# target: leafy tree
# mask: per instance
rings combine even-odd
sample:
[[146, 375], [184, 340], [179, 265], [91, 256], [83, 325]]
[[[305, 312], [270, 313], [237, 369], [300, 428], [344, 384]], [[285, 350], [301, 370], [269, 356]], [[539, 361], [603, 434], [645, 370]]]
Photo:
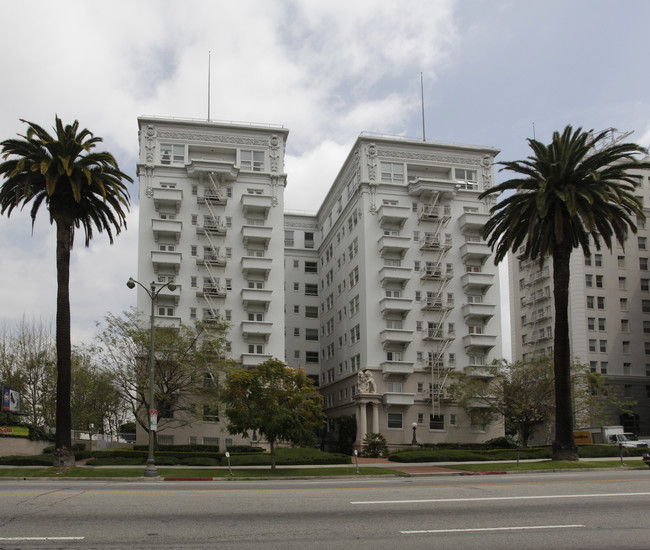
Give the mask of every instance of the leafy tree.
[[573, 437], [568, 310], [568, 297], [570, 273], [570, 257], [574, 248], [581, 247], [585, 255], [590, 256], [591, 241], [599, 250], [602, 242], [611, 250], [614, 239], [623, 245], [629, 229], [636, 232], [633, 216], [643, 219], [642, 203], [634, 196], [634, 181], [628, 174], [629, 168], [650, 168], [650, 163], [637, 161], [634, 155], [647, 152], [635, 143], [608, 143], [609, 130], [594, 134], [567, 126], [562, 133], [555, 132], [551, 143], [546, 145], [534, 139], [527, 139], [534, 154], [525, 160], [500, 163], [507, 170], [514, 172], [519, 176], [483, 192], [479, 198], [515, 191], [491, 208], [492, 217], [485, 225], [483, 234], [495, 251], [495, 263], [499, 262], [511, 251], [519, 253], [521, 259], [543, 260], [548, 256], [553, 257], [553, 276], [555, 321], [554, 344], [555, 401], [555, 436], [553, 447], [553, 460], [578, 460], [577, 449]]
[[[490, 372], [490, 377], [472, 376], [472, 373], [454, 373], [455, 380], [450, 387], [450, 393], [471, 416], [479, 412], [484, 422], [505, 421], [506, 432], [518, 435], [524, 448], [537, 428], [545, 426], [555, 418], [555, 391], [553, 357], [539, 356], [534, 358], [511, 363], [500, 361], [481, 369]], [[609, 412], [614, 409], [626, 412], [632, 404], [621, 399], [615, 388], [606, 385], [606, 381], [599, 373], [592, 373], [586, 365], [576, 362], [571, 365], [571, 390], [573, 406], [580, 425], [597, 425], [605, 421]]]
[[511, 364], [504, 361], [482, 368], [490, 373], [491, 377], [485, 378], [463, 373], [454, 373], [455, 381], [450, 387], [450, 392], [462, 408], [472, 415], [479, 411], [486, 423], [505, 421], [507, 433], [518, 433], [524, 448], [532, 435], [534, 428], [547, 422], [554, 416], [554, 386], [551, 360], [546, 358], [536, 358], [532, 360], [515, 362]]
[[30, 213], [33, 225], [41, 205], [45, 204], [49, 212], [50, 222], [56, 225], [57, 310], [56, 317], [57, 383], [56, 414], [56, 430], [54, 464], [66, 466], [74, 464], [74, 456], [71, 449], [71, 411], [70, 407], [71, 379], [70, 301], [69, 294], [70, 257], [76, 228], [83, 228], [86, 247], [90, 244], [94, 229], [106, 233], [113, 244], [113, 230], [117, 235], [126, 225], [126, 213], [129, 207], [129, 194], [124, 181], [132, 182], [132, 178], [120, 171], [116, 159], [109, 152], [95, 152], [94, 147], [103, 140], [86, 129], [79, 130], [79, 121], [64, 126], [58, 115], [55, 119], [55, 136], [51, 135], [39, 125], [23, 120], [28, 126], [26, 135], [1, 142], [4, 161], [0, 166], [0, 173], [5, 179], [0, 190], [0, 212], [10, 216], [14, 209], [31, 204]]
[[[168, 427], [187, 424], [202, 418], [204, 406], [214, 409], [219, 405], [220, 376], [233, 367], [232, 362], [223, 358], [228, 327], [227, 323], [211, 324], [208, 330], [201, 322], [191, 326], [183, 325], [179, 328], [155, 327], [155, 378], [154, 397], [159, 413], [158, 432]], [[122, 398], [129, 404], [133, 415], [140, 426], [148, 432], [149, 390], [150, 363], [149, 358], [150, 328], [134, 309], [119, 316], [107, 314], [97, 336], [97, 342], [102, 350], [103, 362], [111, 372]]]
[[270, 446], [271, 460], [271, 468], [275, 470], [275, 445], [281, 441], [287, 441], [297, 444], [312, 444], [317, 431], [321, 429], [325, 417], [322, 408], [322, 398], [314, 387], [313, 382], [302, 369], [294, 370], [277, 359], [270, 359], [254, 368], [231, 372], [227, 375], [222, 397], [229, 424], [228, 431], [232, 434], [241, 434], [246, 438], [250, 430], [255, 430], [266, 439]]
[[96, 363], [98, 350], [75, 348], [73, 352], [72, 367], [71, 406], [73, 413], [73, 429], [83, 431], [91, 429], [103, 433], [117, 431], [117, 426], [125, 421], [129, 411], [115, 382], [113, 374], [106, 370], [102, 370]]

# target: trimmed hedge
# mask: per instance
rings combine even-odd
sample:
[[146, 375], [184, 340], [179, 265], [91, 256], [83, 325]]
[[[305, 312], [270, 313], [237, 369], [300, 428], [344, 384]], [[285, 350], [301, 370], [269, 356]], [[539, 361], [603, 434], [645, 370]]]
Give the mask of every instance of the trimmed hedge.
[[43, 455], [25, 456], [8, 456], [0, 457], [0, 464], [14, 466], [53, 466], [54, 461], [53, 454], [41, 454]]

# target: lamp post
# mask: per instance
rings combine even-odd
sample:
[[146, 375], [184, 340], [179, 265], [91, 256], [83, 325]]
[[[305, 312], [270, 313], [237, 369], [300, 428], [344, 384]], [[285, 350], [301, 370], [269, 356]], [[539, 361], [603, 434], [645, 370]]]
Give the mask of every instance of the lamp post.
[[416, 433], [417, 423], [413, 421], [412, 426], [413, 434], [412, 439], [412, 443], [411, 441], [412, 446], [417, 446], [418, 444], [416, 438]]
[[150, 328], [150, 359], [149, 404], [149, 437], [148, 456], [146, 466], [144, 472], [144, 477], [157, 477], [158, 475], [155, 464], [154, 453], [154, 430], [152, 424], [152, 413], [154, 409], [155, 358], [154, 354], [155, 344], [155, 301], [160, 292], [167, 286], [172, 292], [176, 289], [176, 285], [172, 282], [168, 282], [156, 290], [156, 283], [152, 281], [150, 284], [150, 290], [138, 281], [130, 277], [126, 284], [128, 288], [133, 289], [137, 285], [144, 289], [151, 301]]

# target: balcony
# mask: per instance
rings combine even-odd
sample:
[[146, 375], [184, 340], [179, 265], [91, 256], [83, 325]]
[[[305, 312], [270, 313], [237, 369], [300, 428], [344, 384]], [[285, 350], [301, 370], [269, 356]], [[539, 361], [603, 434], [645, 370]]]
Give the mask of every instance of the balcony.
[[457, 182], [448, 179], [423, 177], [417, 176], [416, 178], [409, 178], [407, 189], [410, 196], [414, 196], [439, 195], [446, 200], [450, 200], [456, 195], [457, 189]]
[[203, 226], [197, 226], [197, 234], [205, 234], [221, 236], [225, 236], [227, 233], [227, 227], [218, 220], [216, 218], [211, 220], [204, 220]]
[[430, 327], [426, 329], [423, 333], [422, 339], [425, 341], [440, 341], [451, 340], [455, 338], [455, 333], [450, 333], [446, 332], [442, 326], [437, 327]]
[[463, 315], [465, 319], [472, 318], [479, 319], [485, 322], [494, 316], [496, 308], [496, 304], [478, 303], [467, 303], [462, 306]]
[[181, 291], [181, 285], [177, 284], [174, 290], [170, 290], [169, 286], [165, 286], [159, 289], [158, 294], [159, 297], [165, 299], [174, 303], [174, 305], [178, 305], [179, 300]]
[[244, 309], [248, 309], [251, 307], [262, 307], [267, 312], [272, 296], [272, 290], [268, 289], [242, 289], [241, 294], [242, 298], [242, 302]]
[[377, 211], [380, 226], [396, 226], [402, 227], [410, 215], [410, 208], [406, 206], [390, 205], [382, 204]]
[[382, 286], [387, 286], [388, 284], [397, 283], [403, 286], [407, 282], [411, 279], [411, 274], [412, 270], [408, 267], [392, 266], [385, 265], [380, 269], [379, 274]]
[[379, 301], [381, 311], [384, 316], [390, 313], [399, 313], [404, 317], [411, 311], [413, 299], [386, 297]]
[[440, 267], [436, 268], [428, 266], [420, 271], [420, 278], [423, 280], [429, 280], [442, 281], [449, 280], [453, 278], [453, 271], [443, 271]]
[[465, 212], [458, 220], [459, 225], [462, 232], [470, 231], [479, 232], [483, 229], [484, 226], [490, 218], [489, 214], [474, 212]]
[[200, 179], [212, 176], [216, 177], [219, 181], [235, 181], [239, 172], [239, 168], [235, 167], [233, 162], [207, 158], [192, 158], [186, 166], [188, 177]]
[[452, 243], [451, 239], [442, 240], [438, 234], [434, 235], [425, 235], [419, 242], [421, 250], [426, 251], [446, 251], [452, 248]]
[[487, 350], [492, 348], [496, 345], [497, 339], [497, 335], [477, 334], [470, 334], [463, 337], [463, 345], [466, 350], [475, 349]]
[[162, 238], [164, 239], [169, 238], [174, 239], [175, 242], [179, 242], [182, 228], [182, 222], [180, 221], [168, 219], [152, 219], [152, 228], [155, 240], [158, 241]]
[[273, 228], [269, 226], [247, 225], [243, 225], [241, 230], [244, 246], [247, 247], [253, 244], [259, 244], [267, 248], [273, 232]]
[[491, 256], [492, 252], [489, 246], [484, 242], [478, 238], [476, 241], [466, 239], [466, 243], [461, 246], [460, 251], [463, 262], [472, 261], [472, 260], [484, 263], [487, 258]]
[[407, 376], [414, 373], [414, 365], [412, 362], [394, 361], [387, 361], [381, 363], [382, 373], [385, 377], [392, 374]]
[[267, 195], [245, 194], [241, 198], [241, 204], [244, 217], [247, 217], [252, 214], [252, 215], [261, 214], [265, 220], [272, 205], [272, 197]]
[[183, 193], [181, 189], [169, 188], [153, 188], [153, 198], [155, 210], [158, 211], [161, 209], [174, 209], [177, 213], [180, 209], [180, 206], [182, 201]]
[[424, 302], [423, 300], [421, 308], [424, 311], [445, 311], [454, 308], [454, 302], [449, 300], [445, 302], [439, 297], [428, 297]]
[[381, 343], [385, 348], [398, 345], [405, 348], [412, 342], [413, 330], [395, 329], [385, 329], [380, 332]]
[[461, 282], [462, 286], [465, 291], [478, 290], [484, 292], [494, 284], [494, 274], [490, 273], [482, 273], [468, 272], [461, 276]]
[[244, 340], [248, 340], [250, 337], [254, 337], [258, 339], [261, 337], [266, 343], [272, 333], [273, 326], [273, 322], [255, 321], [242, 321], [241, 324], [242, 332]]
[[227, 292], [226, 288], [216, 285], [207, 285], [209, 286], [204, 286], [196, 291], [197, 297], [218, 298], [224, 298], [227, 296]]
[[412, 406], [414, 403], [415, 394], [411, 393], [385, 392], [382, 397], [384, 405], [403, 406]]
[[383, 235], [379, 240], [380, 252], [382, 257], [392, 254], [396, 254], [402, 257], [411, 246], [411, 241], [410, 237], [395, 235]]
[[492, 366], [480, 365], [470, 365], [463, 368], [464, 372], [468, 377], [477, 378], [482, 378], [486, 379], [493, 378], [496, 374], [496, 368]]
[[242, 366], [247, 367], [253, 367], [258, 365], [272, 358], [272, 355], [264, 354], [252, 354], [246, 353], [241, 355], [241, 360]]
[[151, 251], [151, 258], [154, 270], [156, 273], [161, 268], [173, 268], [175, 273], [179, 272], [182, 256], [181, 252], [157, 251]]
[[243, 256], [241, 259], [242, 269], [244, 278], [250, 278], [251, 276], [260, 275], [267, 279], [271, 269], [273, 260], [271, 257], [255, 256]]
[[451, 207], [448, 205], [439, 205], [433, 206], [427, 205], [419, 206], [418, 213], [418, 217], [419, 221], [444, 222], [450, 219], [451, 215]]
[[198, 266], [199, 265], [211, 266], [220, 267], [225, 267], [227, 264], [227, 259], [225, 256], [214, 254], [206, 254], [201, 258], [197, 258], [196, 262]]
[[203, 195], [197, 195], [197, 204], [209, 204], [215, 206], [224, 206], [227, 204], [228, 198], [225, 192], [221, 189], [205, 188]]

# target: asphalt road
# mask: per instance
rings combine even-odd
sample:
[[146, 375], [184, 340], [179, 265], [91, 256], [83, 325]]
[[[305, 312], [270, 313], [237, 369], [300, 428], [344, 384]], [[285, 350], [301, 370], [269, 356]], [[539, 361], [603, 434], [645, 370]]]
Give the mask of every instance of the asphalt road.
[[190, 482], [135, 481], [0, 481], [0, 549], [64, 548], [97, 549], [205, 549], [364, 549], [403, 548], [531, 550], [540, 549], [650, 549], [650, 470], [613, 471], [475, 476], [449, 476], [297, 480]]

